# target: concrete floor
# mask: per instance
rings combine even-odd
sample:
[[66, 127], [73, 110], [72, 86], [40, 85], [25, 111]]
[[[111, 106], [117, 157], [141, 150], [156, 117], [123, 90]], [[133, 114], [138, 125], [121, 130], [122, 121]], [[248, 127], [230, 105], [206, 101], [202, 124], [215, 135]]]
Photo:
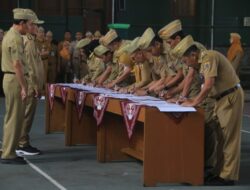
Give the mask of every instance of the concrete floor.
[[[64, 134], [52, 134], [46, 135], [44, 134], [45, 128], [44, 101], [40, 101], [38, 107], [33, 128], [31, 133], [32, 145], [41, 149], [44, 154], [37, 156], [27, 158], [29, 165], [20, 166], [12, 165], [0, 165], [0, 190], [25, 190], [29, 189], [34, 190], [52, 190], [56, 189], [89, 190], [111, 190], [122, 189], [126, 190], [131, 189], [161, 189], [172, 190], [195, 189], [200, 190], [221, 189], [225, 189], [229, 190], [234, 189], [243, 189], [250, 190], [250, 102], [246, 102], [242, 133], [242, 149], [240, 179], [236, 186], [228, 187], [206, 187], [200, 186], [196, 187], [177, 184], [159, 184], [159, 186], [154, 188], [146, 188], [142, 186], [142, 164], [136, 161], [126, 162], [98, 163], [96, 160], [96, 150], [95, 146], [84, 146], [64, 147]], [[0, 97], [0, 125], [2, 126], [4, 111], [4, 99]], [[0, 134], [0, 140], [2, 137], [2, 127], [1, 127]]]

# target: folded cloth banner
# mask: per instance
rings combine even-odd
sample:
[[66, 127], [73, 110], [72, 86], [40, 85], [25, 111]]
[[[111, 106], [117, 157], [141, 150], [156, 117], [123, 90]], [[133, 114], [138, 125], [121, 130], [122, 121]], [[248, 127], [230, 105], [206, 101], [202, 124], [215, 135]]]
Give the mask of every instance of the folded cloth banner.
[[97, 126], [99, 126], [101, 123], [108, 104], [108, 100], [109, 100], [108, 98], [101, 94], [99, 95], [93, 95], [93, 104], [94, 112], [93, 114], [97, 122]]
[[136, 103], [121, 101], [120, 104], [126, 126], [129, 139], [132, 137], [133, 131], [135, 124], [136, 121], [138, 117], [141, 106], [142, 105], [137, 105]]
[[86, 96], [85, 92], [83, 91], [76, 91], [75, 96], [75, 101], [76, 107], [78, 114], [78, 119], [80, 120], [82, 115], [84, 104]]
[[50, 110], [52, 110], [53, 109], [54, 97], [56, 85], [52, 84], [48, 84], [47, 86], [48, 92], [48, 96], [49, 100]]
[[60, 89], [61, 96], [62, 98], [63, 104], [65, 104], [67, 97], [68, 92], [68, 88], [63, 86], [61, 86]]

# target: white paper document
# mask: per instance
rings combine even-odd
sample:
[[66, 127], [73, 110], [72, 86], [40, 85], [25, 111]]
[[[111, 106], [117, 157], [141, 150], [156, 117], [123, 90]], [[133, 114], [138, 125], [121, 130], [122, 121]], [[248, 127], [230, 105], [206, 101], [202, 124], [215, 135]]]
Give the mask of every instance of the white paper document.
[[86, 93], [91, 93], [102, 94], [107, 97], [132, 101], [139, 105], [143, 105], [151, 107], [155, 107], [160, 110], [158, 111], [165, 112], [194, 112], [197, 110], [193, 107], [185, 107], [177, 104], [171, 103], [169, 103], [161, 99], [149, 96], [138, 96], [131, 94], [125, 94], [114, 91], [109, 89], [103, 88], [99, 88], [91, 86], [80, 84], [76, 84], [72, 83], [68, 84], [62, 84], [60, 83], [55, 85], [61, 86], [65, 86], [74, 89], [83, 90], [81, 91], [86, 91]]

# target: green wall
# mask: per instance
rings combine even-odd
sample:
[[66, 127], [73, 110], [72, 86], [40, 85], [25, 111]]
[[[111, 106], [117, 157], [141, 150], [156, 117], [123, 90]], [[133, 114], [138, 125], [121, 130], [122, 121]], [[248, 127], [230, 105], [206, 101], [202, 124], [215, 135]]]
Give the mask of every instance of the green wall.
[[[126, 23], [131, 24], [131, 28], [126, 32], [126, 36], [130, 39], [142, 34], [146, 27], [151, 26], [156, 31], [157, 31], [166, 24], [175, 19], [171, 14], [170, 0], [126, 0], [126, 11], [119, 11], [117, 5], [116, 7], [115, 22]], [[214, 21], [215, 25], [214, 30], [214, 46], [228, 46], [229, 44], [228, 38], [230, 32], [239, 32], [242, 36], [242, 41], [244, 46], [250, 46], [250, 27], [243, 27], [243, 17], [250, 17], [250, 0], [215, 0], [215, 17]], [[180, 18], [182, 21], [184, 30], [186, 34], [191, 34], [198, 41], [209, 47], [210, 45], [210, 34], [211, 12], [211, 0], [196, 0], [197, 4], [195, 17], [185, 18]], [[66, 21], [64, 16], [42, 16], [41, 18], [47, 22], [43, 26], [48, 30], [52, 30], [56, 39], [58, 40], [62, 39]], [[70, 16], [68, 22], [70, 30], [74, 33], [77, 31], [82, 31], [83, 27], [82, 16]], [[12, 11], [6, 15], [0, 14], [0, 27], [7, 29], [11, 26]], [[30, 8], [34, 7], [33, 0], [20, 0], [20, 6], [26, 8]]]
[[[116, 16], [116, 22], [131, 23], [131, 28], [129, 31], [129, 37], [132, 38], [142, 33], [146, 27], [151, 26], [156, 31], [163, 26], [171, 21], [175, 19], [171, 14], [170, 0], [162, 0], [146, 1], [140, 0], [136, 1], [132, 0], [126, 0], [126, 11], [117, 11]], [[230, 32], [239, 32], [242, 36], [242, 41], [245, 46], [250, 46], [250, 27], [243, 27], [243, 18], [250, 15], [250, 4], [249, 0], [215, 0], [214, 29], [214, 46], [228, 46], [229, 41], [228, 40]], [[183, 26], [185, 33], [193, 35], [196, 40], [201, 42], [210, 47], [210, 38], [211, 10], [211, 0], [197, 0], [197, 4], [196, 13], [195, 17], [187, 18], [179, 18], [182, 20]]]
[[[45, 21], [45, 22], [42, 26], [44, 27], [46, 31], [50, 30], [54, 33], [54, 37], [55, 39], [61, 41], [59, 40], [63, 39], [64, 32], [66, 29], [66, 17], [64, 16], [40, 16], [38, 15], [39, 18]], [[83, 29], [83, 27], [82, 16], [69, 16], [68, 19], [68, 27], [72, 34], [73, 39], [75, 35], [75, 32], [84, 30]], [[4, 14], [0, 12], [0, 28], [2, 28], [5, 30], [9, 29], [12, 24], [12, 19], [13, 15], [11, 10], [8, 14]], [[32, 0], [20, 0], [20, 8], [28, 8], [33, 9], [34, 5], [34, 1]]]

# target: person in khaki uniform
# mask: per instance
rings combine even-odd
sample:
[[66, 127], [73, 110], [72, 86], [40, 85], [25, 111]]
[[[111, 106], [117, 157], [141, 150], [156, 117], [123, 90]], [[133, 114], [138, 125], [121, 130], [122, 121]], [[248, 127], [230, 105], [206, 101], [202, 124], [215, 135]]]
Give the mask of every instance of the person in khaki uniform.
[[70, 43], [68, 41], [64, 41], [63, 46], [63, 47], [59, 53], [58, 66], [57, 64], [58, 78], [58, 82], [65, 83], [71, 83], [73, 79], [73, 74], [71, 58], [70, 47]]
[[100, 45], [96, 48], [95, 48], [94, 52], [97, 56], [101, 58], [104, 63], [106, 68], [104, 72], [96, 79], [96, 83], [98, 86], [102, 86], [105, 82], [109, 82], [113, 80], [117, 77], [118, 73], [118, 64], [112, 62], [113, 57], [113, 53], [106, 47], [102, 45]]
[[[217, 155], [218, 145], [216, 140], [217, 138], [219, 125], [218, 120], [214, 112], [215, 100], [207, 96], [198, 106], [204, 109], [205, 113], [205, 179], [211, 177], [211, 173], [217, 172]], [[200, 91], [203, 81], [201, 78], [198, 70], [187, 66], [188, 65], [183, 65], [183, 69], [184, 79], [178, 86], [169, 90], [164, 97], [168, 102], [175, 103], [181, 102], [187, 98], [192, 98], [198, 95]], [[193, 42], [199, 50], [202, 55], [207, 49], [203, 45], [198, 42]], [[178, 49], [179, 44], [175, 47]], [[187, 36], [188, 39], [191, 36]]]
[[[0, 66], [1, 64], [2, 50], [2, 42], [4, 34], [4, 32], [1, 28], [0, 30]], [[0, 91], [0, 95], [3, 95], [2, 84], [3, 77], [3, 73], [0, 69], [0, 85], [1, 83]]]
[[80, 64], [79, 51], [76, 47], [76, 44], [81, 40], [83, 35], [82, 36], [82, 32], [76, 32], [75, 36], [76, 40], [71, 42], [71, 46], [70, 48], [72, 57], [70, 58], [72, 59], [71, 62], [72, 62], [73, 74], [76, 78], [80, 78]]
[[31, 9], [27, 9], [25, 14], [31, 15], [31, 19], [28, 22], [28, 32], [23, 38], [24, 46], [24, 50], [26, 58], [26, 63], [28, 70], [28, 77], [27, 81], [28, 85], [28, 92], [26, 102], [26, 106], [23, 124], [22, 125], [22, 129], [18, 147], [16, 150], [17, 155], [37, 155], [41, 153], [38, 149], [30, 145], [30, 140], [29, 133], [30, 133], [36, 110], [37, 100], [41, 95], [44, 83], [44, 70], [42, 61], [37, 47], [35, 41], [35, 36], [37, 32], [37, 24], [42, 24], [45, 22], [38, 19], [35, 13]]
[[97, 80], [98, 80], [98, 76], [99, 78], [103, 72], [104, 72], [106, 68], [105, 64], [100, 56], [95, 53], [97, 48], [99, 48], [99, 46], [97, 46], [94, 50], [93, 54], [90, 55], [88, 60], [87, 62], [88, 70], [88, 74], [82, 79], [82, 83], [86, 83], [95, 85]]
[[80, 51], [81, 69], [82, 77], [80, 80], [81, 83], [85, 84], [94, 82], [97, 78], [105, 69], [104, 65], [100, 58], [97, 57], [93, 52], [97, 45], [96, 41], [92, 41], [88, 38], [84, 38], [78, 42], [77, 46], [76, 46]]
[[239, 75], [240, 67], [242, 59], [244, 55], [244, 52], [241, 43], [241, 36], [237, 33], [231, 33], [230, 36], [230, 41], [231, 45], [227, 53], [227, 57], [232, 64], [232, 65], [235, 70], [237, 74], [238, 75]]
[[58, 45], [58, 52], [60, 52], [61, 51], [63, 47], [63, 43], [66, 41], [70, 42], [71, 44], [71, 32], [68, 30], [67, 29], [64, 33], [64, 40], [60, 41]]
[[26, 164], [26, 162], [23, 158], [16, 155], [15, 150], [18, 145], [22, 128], [22, 125], [24, 117], [27, 93], [27, 84], [26, 80], [27, 70], [24, 60], [24, 51], [23, 44], [22, 35], [26, 34], [27, 30], [27, 23], [30, 18], [26, 13], [25, 9], [18, 8], [13, 10], [14, 16], [13, 26], [10, 29], [6, 34], [3, 40], [2, 47], [2, 63], [1, 68], [4, 73], [3, 86], [5, 97], [5, 103], [6, 111], [4, 120], [3, 131], [2, 153], [1, 158], [1, 164]]
[[215, 176], [206, 181], [206, 185], [233, 185], [235, 181], [239, 179], [240, 153], [240, 146], [242, 118], [243, 112], [244, 98], [243, 91], [239, 83], [240, 81], [228, 59], [220, 53], [216, 51], [210, 50], [201, 53], [190, 36], [188, 36], [182, 40], [178, 46], [172, 51], [176, 54], [181, 57], [183, 62], [190, 67], [196, 68], [204, 78], [204, 84], [199, 94], [195, 97], [183, 101], [182, 106], [196, 106], [199, 104], [209, 95], [216, 99], [215, 108], [215, 112], [218, 118], [221, 127], [222, 137], [219, 142], [223, 145], [221, 154], [222, 156], [218, 164], [222, 166], [219, 172], [215, 174]]
[[38, 31], [36, 37], [36, 44], [39, 50], [44, 67], [44, 73], [45, 85], [48, 81], [48, 58], [49, 56], [48, 45], [45, 38], [45, 32], [44, 28], [40, 26], [38, 29]]
[[52, 42], [53, 38], [53, 33], [50, 31], [49, 30], [46, 34], [46, 39], [47, 45], [46, 45], [48, 49], [49, 54], [48, 57], [48, 77], [47, 82], [50, 83], [54, 83], [56, 82], [57, 74], [58, 58], [58, 54], [57, 45]]
[[119, 86], [123, 86], [127, 84], [131, 84], [130, 71], [129, 73], [130, 68], [126, 67], [127, 68], [125, 72], [123, 72], [124, 70], [124, 65], [120, 64], [119, 63], [118, 61], [124, 50], [130, 42], [131, 41], [126, 40], [122, 40], [118, 35], [115, 29], [110, 29], [105, 35], [100, 38], [99, 42], [103, 45], [110, 49], [113, 53], [113, 63], [118, 65], [119, 66], [118, 71], [118, 79], [111, 81], [105, 85], [108, 88], [112, 88], [117, 84], [119, 83]]
[[75, 81], [73, 82], [79, 82], [79, 79], [82, 79], [88, 74], [88, 71], [87, 60], [89, 56], [89, 52], [87, 52], [87, 49], [83, 49], [91, 43], [91, 40], [87, 38], [85, 38], [81, 40], [76, 44], [76, 51], [79, 51], [79, 78], [76, 75], [74, 78]]
[[146, 51], [149, 46], [150, 42], [151, 42], [155, 35], [152, 29], [153, 28], [148, 28], [144, 31], [143, 35], [139, 38], [138, 43], [134, 44], [131, 44], [130, 50], [131, 56], [135, 63], [134, 69], [135, 71], [135, 83], [129, 86], [122, 89], [120, 90], [123, 92], [128, 92], [133, 93], [137, 90], [142, 88], [148, 85], [152, 80], [152, 74], [151, 69], [152, 71], [152, 66], [148, 60], [146, 56]]
[[145, 87], [141, 89], [140, 89], [135, 93], [138, 95], [144, 95], [148, 94], [155, 95], [153, 93], [155, 89], [156, 88], [160, 85], [171, 80], [175, 75], [173, 72], [171, 72], [167, 64], [167, 61], [164, 54], [163, 53], [163, 43], [162, 39], [157, 36], [155, 36], [150, 43], [149, 47], [148, 48], [150, 51], [148, 58], [151, 63], [152, 61], [152, 77], [153, 81]]
[[135, 79], [134, 80], [133, 68], [134, 70], [134, 65], [133, 61], [130, 56], [130, 50], [131, 45], [132, 47], [136, 46], [132, 44], [137, 44], [139, 40], [139, 37], [137, 37], [133, 40], [124, 42], [115, 52], [115, 55], [113, 55], [113, 63], [116, 63], [118, 66], [118, 74], [116, 78], [111, 81], [107, 82], [105, 85], [106, 88], [115, 88], [115, 90], [119, 90], [119, 88], [127, 86], [134, 83]]
[[184, 77], [183, 74], [183, 64], [182, 64], [180, 59], [171, 53], [171, 49], [173, 49], [181, 40], [184, 36], [184, 34], [182, 30], [182, 25], [180, 20], [176, 20], [171, 22], [159, 30], [158, 34], [163, 40], [165, 44], [169, 44], [164, 46], [165, 48], [164, 52], [166, 57], [167, 63], [169, 69], [169, 73], [175, 76], [170, 80], [166, 79], [165, 83], [163, 85], [159, 85], [155, 90], [155, 92], [158, 92], [164, 89], [167, 90], [171, 89], [171, 88], [176, 86], [178, 83], [182, 81]]
[[127, 86], [133, 83], [134, 83], [134, 76], [132, 76], [132, 72], [134, 67], [134, 64], [131, 58], [129, 53], [125, 52], [124, 52], [119, 56], [118, 63], [118, 74], [116, 78], [110, 81], [106, 84], [105, 85], [106, 88], [114, 88], [115, 90], [119, 90], [119, 88]]
[[127, 40], [123, 40], [118, 36], [117, 32], [113, 29], [111, 29], [104, 35], [106, 36], [101, 37], [99, 41], [100, 44], [103, 45], [108, 48], [113, 52], [113, 61], [114, 63], [118, 63], [119, 55], [122, 55], [119, 53], [119, 49], [120, 50], [130, 42]]
[[[168, 66], [171, 72], [171, 73], [175, 73], [175, 77], [164, 85], [164, 90], [159, 94], [167, 99], [174, 97], [174, 102], [181, 101], [187, 97], [193, 97], [197, 95], [200, 91], [201, 82], [199, 72], [193, 68], [185, 65], [181, 63], [181, 58], [172, 53], [173, 48], [177, 46], [184, 37], [180, 20], [175, 20], [164, 27], [157, 33], [165, 42], [169, 44], [170, 51], [165, 51], [167, 56]], [[205, 111], [205, 171], [206, 173], [205, 177], [210, 177], [210, 172], [216, 171], [217, 169], [216, 165], [217, 157], [216, 147], [217, 145], [216, 137], [217, 133], [217, 129], [219, 125], [216, 117], [214, 113], [214, 109], [215, 101], [207, 97], [200, 105]], [[161, 85], [156, 91], [163, 89]], [[180, 96], [173, 97], [180, 92], [181, 92]]]

